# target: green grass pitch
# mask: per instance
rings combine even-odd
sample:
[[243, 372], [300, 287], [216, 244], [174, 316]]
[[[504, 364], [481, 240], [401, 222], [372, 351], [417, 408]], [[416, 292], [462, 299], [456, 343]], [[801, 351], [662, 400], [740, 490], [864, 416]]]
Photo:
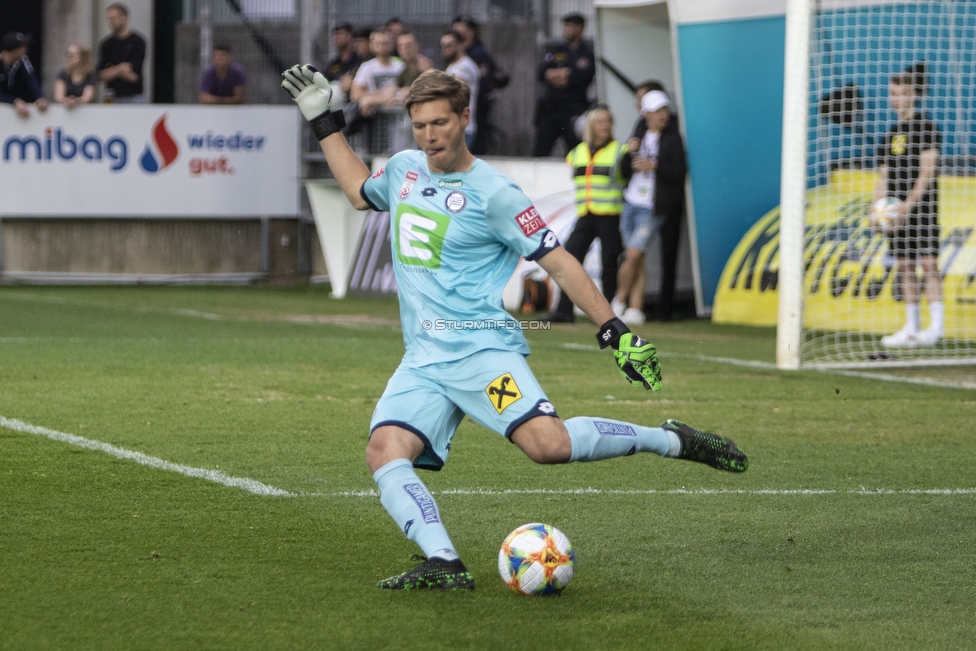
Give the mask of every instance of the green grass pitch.
[[[371, 410], [403, 353], [394, 301], [331, 300], [323, 289], [213, 288], [0, 288], [0, 417], [229, 477], [246, 478], [291, 494], [261, 495], [72, 445], [16, 427], [0, 427], [0, 649], [976, 649], [976, 395], [975, 391], [810, 371], [789, 374], [772, 369], [775, 332], [692, 321], [636, 328], [662, 351], [664, 390], [655, 394], [630, 387], [616, 373], [610, 354], [596, 350], [591, 324], [530, 333], [531, 365], [561, 416], [600, 415], [653, 425], [671, 417], [733, 437], [750, 456], [750, 469], [740, 476], [650, 455], [554, 467], [535, 466], [507, 441], [467, 421], [460, 428], [444, 471], [421, 475], [437, 498], [448, 529], [478, 584], [474, 593], [401, 593], [376, 590], [376, 581], [409, 568], [415, 551], [379, 505], [363, 456]], [[577, 552], [576, 578], [562, 596], [524, 598], [507, 590], [496, 573], [497, 548], [512, 528], [531, 521], [546, 521], [567, 533]], [[967, 385], [971, 370], [899, 371]], [[749, 367], [716, 361], [716, 357], [767, 362]]]

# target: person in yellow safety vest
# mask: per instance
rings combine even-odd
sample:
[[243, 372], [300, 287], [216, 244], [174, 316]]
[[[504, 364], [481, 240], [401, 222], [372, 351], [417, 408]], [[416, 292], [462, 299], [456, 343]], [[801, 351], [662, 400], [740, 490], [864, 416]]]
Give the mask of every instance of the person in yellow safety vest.
[[[624, 205], [623, 191], [631, 174], [631, 158], [626, 144], [613, 139], [613, 116], [606, 106], [600, 105], [587, 112], [582, 142], [567, 155], [566, 159], [572, 171], [575, 185], [575, 198], [578, 220], [564, 248], [581, 263], [594, 239], [600, 239], [602, 263], [602, 292], [608, 301], [613, 298], [617, 287], [617, 264], [623, 248], [619, 226], [619, 218]], [[563, 293], [556, 308], [540, 320], [551, 322], [574, 322], [573, 305], [567, 294]]]

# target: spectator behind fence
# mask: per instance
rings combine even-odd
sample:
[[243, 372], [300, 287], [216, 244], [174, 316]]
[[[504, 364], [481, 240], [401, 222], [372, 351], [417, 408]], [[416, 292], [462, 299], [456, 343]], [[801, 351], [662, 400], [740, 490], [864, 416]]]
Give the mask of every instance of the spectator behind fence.
[[112, 34], [101, 41], [99, 48], [98, 79], [105, 84], [106, 100], [122, 103], [144, 103], [144, 80], [142, 71], [146, 53], [146, 42], [144, 38], [129, 27], [129, 12], [127, 7], [120, 3], [112, 3], [106, 10], [107, 21]]
[[351, 91], [351, 99], [357, 103], [360, 116], [368, 118], [374, 114], [376, 107], [388, 104], [395, 96], [397, 76], [404, 68], [404, 62], [392, 59], [392, 45], [388, 31], [376, 30], [370, 36], [370, 49], [375, 58], [362, 63], [354, 79]]
[[348, 101], [354, 77], [361, 61], [355, 50], [353, 38], [353, 27], [348, 23], [338, 23], [333, 30], [333, 42], [336, 53], [325, 65], [324, 77], [333, 85], [334, 91], [339, 90], [333, 97], [333, 106], [341, 107]]
[[198, 99], [200, 104], [243, 104], [245, 100], [245, 94], [247, 82], [247, 75], [243, 66], [233, 61], [232, 51], [229, 45], [218, 45], [213, 48], [212, 59], [212, 64], [206, 67], [200, 75]]
[[[582, 263], [593, 241], [600, 239], [602, 264], [602, 291], [608, 302], [617, 292], [617, 261], [623, 249], [621, 240], [620, 217], [623, 206], [623, 189], [631, 173], [631, 159], [627, 146], [613, 139], [613, 116], [607, 107], [601, 105], [587, 112], [583, 140], [565, 158], [571, 169], [575, 186], [575, 202], [578, 219], [564, 249]], [[550, 322], [574, 322], [573, 302], [564, 291], [555, 310], [539, 319]]]
[[396, 103], [401, 104], [405, 101], [405, 97], [412, 83], [419, 77], [421, 73], [433, 67], [433, 62], [427, 57], [422, 54], [420, 44], [415, 35], [409, 32], [404, 32], [398, 37], [397, 48], [404, 63], [404, 67], [397, 76], [396, 83], [398, 90]]
[[570, 13], [563, 18], [563, 36], [565, 42], [557, 45], [551, 53], [547, 53], [538, 70], [538, 79], [546, 84], [544, 94], [537, 104], [535, 120], [536, 132], [532, 156], [549, 156], [553, 146], [559, 138], [563, 139], [568, 150], [573, 149], [580, 141], [574, 129], [576, 119], [586, 111], [589, 105], [587, 90], [594, 77], [594, 54], [591, 47], [583, 40], [585, 20], [579, 13]]
[[0, 41], [0, 102], [12, 104], [20, 117], [25, 118], [29, 117], [28, 105], [32, 103], [42, 112], [46, 111], [49, 102], [43, 97], [40, 85], [27, 55], [27, 49], [30, 41], [27, 36], [19, 32], [12, 32], [4, 35]]
[[471, 115], [469, 123], [465, 128], [465, 144], [469, 147], [473, 144], [476, 133], [476, 129], [478, 92], [480, 87], [480, 75], [477, 64], [470, 57], [465, 54], [461, 44], [461, 37], [456, 33], [449, 30], [442, 35], [440, 41], [440, 49], [447, 65], [445, 72], [459, 78], [468, 85], [470, 92], [469, 106]]
[[374, 58], [370, 46], [370, 37], [373, 30], [369, 27], [362, 27], [353, 30], [353, 44], [354, 50], [361, 63]]
[[462, 15], [455, 17], [451, 28], [462, 40], [461, 45], [465, 52], [478, 66], [480, 77], [477, 102], [476, 137], [470, 149], [473, 154], [480, 155], [487, 153], [491, 138], [492, 126], [490, 120], [491, 112], [494, 102], [494, 92], [507, 86], [510, 80], [509, 74], [499, 67], [492, 56], [486, 49], [480, 40], [478, 23], [469, 16]]
[[386, 31], [390, 35], [390, 39], [392, 47], [392, 56], [396, 58], [403, 58], [398, 46], [398, 40], [401, 34], [403, 34], [405, 30], [402, 20], [398, 17], [391, 17], [385, 24]]
[[59, 71], [54, 86], [54, 101], [64, 105], [70, 109], [80, 104], [85, 104], [93, 102], [97, 81], [91, 58], [90, 50], [79, 44], [74, 43], [69, 45], [65, 53], [65, 68]]

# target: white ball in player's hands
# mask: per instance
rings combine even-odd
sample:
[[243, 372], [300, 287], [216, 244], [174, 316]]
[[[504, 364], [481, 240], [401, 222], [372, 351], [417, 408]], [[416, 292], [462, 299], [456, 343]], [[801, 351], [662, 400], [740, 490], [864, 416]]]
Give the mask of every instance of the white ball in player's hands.
[[895, 197], [885, 197], [875, 202], [872, 207], [869, 216], [869, 221], [872, 228], [885, 234], [888, 234], [896, 230], [901, 218], [900, 205], [903, 203]]

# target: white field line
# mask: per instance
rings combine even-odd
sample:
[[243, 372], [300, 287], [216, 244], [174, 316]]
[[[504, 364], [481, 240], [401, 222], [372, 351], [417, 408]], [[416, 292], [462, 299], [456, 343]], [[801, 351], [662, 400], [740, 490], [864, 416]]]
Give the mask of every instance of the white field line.
[[[247, 323], [258, 322], [281, 322], [310, 325], [329, 325], [352, 329], [383, 327], [389, 327], [396, 331], [400, 328], [399, 320], [359, 315], [319, 315], [315, 314], [281, 315], [271, 314], [245, 315], [225, 315], [192, 309], [121, 305], [116, 303], [22, 293], [4, 294], [1, 298], [11, 298], [17, 300], [86, 307], [93, 307], [142, 314], [157, 314], [174, 315], [216, 321], [241, 322]], [[16, 343], [15, 338], [0, 339], [0, 343]], [[54, 341], [63, 341], [63, 339], [50, 339]]]
[[[375, 498], [380, 494], [376, 490], [340, 491], [325, 493], [295, 493], [280, 489], [249, 478], [234, 477], [215, 470], [185, 466], [95, 440], [89, 439], [0, 416], [0, 426], [14, 431], [40, 436], [79, 447], [106, 453], [121, 459], [194, 478], [202, 479], [262, 496], [297, 497], [332, 497]], [[443, 496], [487, 496], [492, 497], [518, 495], [598, 495], [621, 496], [662, 495], [741, 495], [764, 496], [811, 496], [845, 494], [852, 495], [976, 495], [976, 488], [934, 489], [870, 489], [862, 487], [854, 490], [818, 489], [664, 489], [630, 490], [589, 488], [567, 489], [448, 489], [430, 492]]]
[[[976, 488], [936, 489], [870, 489], [862, 487], [858, 489], [847, 490], [825, 489], [663, 489], [630, 490], [585, 488], [579, 489], [447, 489], [440, 491], [430, 491], [433, 495], [448, 496], [497, 496], [520, 495], [598, 495], [621, 496], [667, 495], [739, 495], [762, 496], [809, 496], [832, 495], [861, 495], [865, 496], [888, 495], [932, 495], [937, 496], [960, 495], [976, 495]], [[342, 491], [331, 493], [301, 493], [304, 497], [379, 497], [378, 491], [372, 490]]]
[[0, 417], [0, 427], [24, 433], [40, 436], [86, 449], [103, 452], [119, 458], [154, 468], [178, 473], [190, 477], [202, 479], [230, 487], [238, 488], [257, 495], [292, 497], [293, 493], [267, 485], [252, 479], [229, 476], [219, 471], [176, 464], [138, 452], [128, 450], [106, 443], [77, 436], [29, 424], [19, 420]]
[[[976, 384], [969, 382], [960, 382], [956, 383], [923, 378], [915, 378], [899, 376], [880, 372], [863, 372], [835, 369], [815, 369], [822, 373], [900, 383], [948, 388], [969, 390], [976, 389]], [[659, 356], [666, 358], [676, 358], [726, 364], [735, 366], [771, 370], [778, 370], [775, 364], [761, 361], [680, 353], [659, 352]], [[573, 350], [598, 351], [598, 346], [592, 345], [569, 343], [561, 344], [562, 348]]]

